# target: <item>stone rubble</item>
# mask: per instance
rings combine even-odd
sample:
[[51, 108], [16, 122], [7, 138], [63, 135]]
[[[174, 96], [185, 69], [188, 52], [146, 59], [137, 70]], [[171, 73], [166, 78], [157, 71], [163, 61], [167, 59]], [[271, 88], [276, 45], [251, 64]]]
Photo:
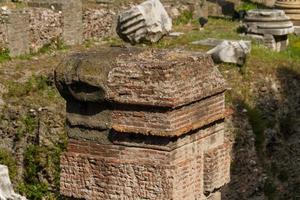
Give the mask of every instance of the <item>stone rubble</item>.
[[112, 10], [106, 9], [105, 8], [91, 9], [89, 8], [83, 12], [83, 26], [84, 31], [83, 36], [85, 40], [98, 40], [102, 38], [109, 36], [107, 35], [112, 35], [114, 31], [113, 30], [114, 23], [113, 22], [116, 17], [115, 18], [116, 13]]
[[28, 11], [29, 12], [30, 26], [30, 47], [33, 52], [36, 52], [45, 45], [55, 41], [61, 38], [63, 30], [62, 29], [62, 22], [61, 20], [62, 16], [62, 12], [51, 9], [39, 8], [33, 8]]
[[228, 63], [232, 63], [236, 64], [241, 65], [245, 64], [247, 56], [250, 53], [251, 49], [251, 42], [249, 41], [242, 41], [244, 40], [236, 41], [231, 41], [225, 40], [219, 44], [214, 48], [208, 51], [207, 53], [213, 57], [214, 62], [218, 63], [223, 62]]
[[147, 42], [154, 43], [158, 41], [169, 32], [171, 31], [172, 27], [172, 20], [159, 0], [148, 0], [137, 6], [132, 7], [131, 9], [127, 10], [119, 15], [118, 20], [117, 28], [117, 32], [121, 39], [132, 44], [142, 43], [143, 42]]

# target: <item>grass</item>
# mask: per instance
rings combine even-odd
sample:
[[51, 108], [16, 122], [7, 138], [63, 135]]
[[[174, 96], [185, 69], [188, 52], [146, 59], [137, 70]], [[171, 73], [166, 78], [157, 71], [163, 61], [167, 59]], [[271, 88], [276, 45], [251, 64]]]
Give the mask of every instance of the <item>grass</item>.
[[152, 47], [157, 48], [173, 48], [177, 47], [182, 48], [182, 47], [193, 50], [208, 50], [208, 47], [197, 45], [190, 44], [192, 42], [208, 38], [227, 39], [240, 39], [241, 37], [234, 31], [238, 28], [238, 23], [230, 20], [218, 19], [213, 18], [209, 18], [209, 21], [204, 30], [200, 31], [198, 30], [199, 26], [195, 24], [191, 24], [174, 26], [173, 30], [176, 31], [185, 33], [184, 35], [174, 38], [165, 38], [161, 40], [156, 44], [153, 44]]
[[264, 156], [264, 141], [265, 143], [264, 131], [265, 131], [267, 127], [267, 123], [264, 116], [262, 112], [259, 108], [248, 105], [250, 104], [244, 103], [243, 107], [248, 111], [246, 112], [255, 137], [255, 145], [258, 156], [260, 156], [260, 158], [263, 158]]
[[50, 100], [55, 98], [59, 96], [55, 88], [51, 84], [47, 77], [43, 76], [39, 76], [33, 75], [24, 83], [22, 83], [11, 81], [9, 81], [5, 84], [8, 85], [8, 91], [9, 92], [4, 95], [5, 98], [13, 98], [30, 97], [30, 95], [36, 94], [40, 96], [46, 97]]
[[247, 11], [255, 9], [263, 9], [267, 7], [265, 5], [253, 2], [252, 2], [249, 0], [244, 0], [240, 3], [242, 4], [238, 7], [237, 8], [238, 12], [240, 10], [245, 10]]
[[13, 179], [16, 177], [17, 173], [17, 168], [16, 161], [13, 156], [8, 150], [4, 149], [1, 149], [0, 147], [0, 164], [5, 165], [8, 167], [9, 171], [10, 178]]
[[[32, 144], [28, 146], [24, 155], [24, 167], [25, 171], [24, 178], [24, 182], [18, 185], [18, 190], [23, 194], [25, 194], [28, 199], [35, 200], [41, 200], [48, 196], [53, 196], [54, 191], [54, 199], [59, 199], [59, 183], [60, 177], [59, 179], [60, 171], [60, 157], [61, 153], [65, 150], [66, 146], [66, 140], [62, 139], [60, 143], [52, 147], [40, 146]], [[51, 192], [50, 190], [50, 186], [48, 182], [40, 179], [40, 174], [50, 173], [45, 177], [50, 177], [51, 185]]]
[[193, 19], [193, 12], [186, 10], [184, 11], [183, 11], [179, 17], [173, 21], [173, 24], [176, 25], [180, 25], [185, 24], [192, 23]]
[[5, 49], [1, 51], [0, 54], [0, 63], [11, 60], [11, 57], [9, 55], [9, 50], [7, 49]]
[[23, 60], [30, 60], [32, 57], [37, 56], [44, 54], [50, 54], [57, 51], [64, 51], [69, 49], [71, 47], [67, 45], [59, 38], [55, 38], [50, 41], [50, 42], [45, 44], [36, 52], [33, 50], [31, 50], [31, 53], [18, 56], [17, 58]]

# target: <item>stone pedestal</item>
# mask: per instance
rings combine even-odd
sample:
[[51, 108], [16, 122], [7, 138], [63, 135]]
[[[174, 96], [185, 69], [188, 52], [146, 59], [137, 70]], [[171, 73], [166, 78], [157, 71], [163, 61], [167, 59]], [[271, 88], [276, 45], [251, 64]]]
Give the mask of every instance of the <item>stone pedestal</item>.
[[248, 11], [244, 21], [243, 25], [246, 31], [246, 34], [253, 37], [258, 39], [267, 47], [275, 51], [280, 51], [285, 49], [288, 45], [288, 34], [293, 33], [294, 31], [293, 23], [289, 20], [291, 19], [285, 15], [284, 11], [280, 10], [272, 10], [258, 9], [254, 10]]
[[224, 141], [224, 120], [225, 106], [224, 102], [225, 82], [209, 56], [201, 53], [171, 50], [151, 50], [124, 48], [110, 48], [92, 52], [75, 54], [66, 59], [57, 69], [55, 73], [56, 84], [61, 94], [67, 100], [67, 128], [69, 139], [67, 151], [61, 156], [61, 193], [66, 196], [76, 198], [110, 200], [114, 199], [187, 200], [197, 200], [220, 199], [220, 187], [229, 182], [230, 172], [230, 153], [229, 146]]
[[279, 9], [284, 10], [285, 14], [290, 18], [294, 25], [295, 31], [296, 34], [300, 34], [300, 0], [277, 0], [275, 3], [275, 7]]

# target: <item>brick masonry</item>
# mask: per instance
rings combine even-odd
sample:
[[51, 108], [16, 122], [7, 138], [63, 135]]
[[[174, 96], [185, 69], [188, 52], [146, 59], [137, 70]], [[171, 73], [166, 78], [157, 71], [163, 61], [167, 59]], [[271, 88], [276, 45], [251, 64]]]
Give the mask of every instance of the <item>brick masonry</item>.
[[70, 139], [67, 150], [61, 157], [61, 193], [66, 196], [75, 198], [111, 200], [115, 199], [186, 200], [215, 200], [220, 199], [220, 188], [229, 181], [230, 157], [229, 147], [224, 140], [224, 101], [225, 83], [220, 73], [207, 55], [193, 52], [173, 50], [148, 50], [136, 48], [108, 48], [92, 52], [75, 54], [66, 59], [55, 71], [55, 77], [56, 85], [62, 95], [67, 101], [67, 130]]
[[[70, 139], [67, 152], [61, 157], [61, 190], [62, 194], [76, 198], [95, 199], [148, 199], [199, 200], [206, 199], [205, 194], [207, 188], [211, 188], [212, 184], [218, 184], [216, 188], [223, 185], [229, 181], [228, 176], [230, 160], [228, 149], [224, 148], [224, 123], [220, 122], [207, 129], [201, 129], [190, 136], [178, 139], [173, 145], [176, 146], [173, 150], [170, 146], [169, 150], [161, 150], [159, 146], [148, 148], [135, 146], [135, 144], [100, 144], [93, 141], [83, 141]], [[212, 160], [216, 159], [217, 165], [211, 164], [209, 159], [204, 159], [215, 147], [217, 152], [211, 155]], [[211, 181], [206, 178], [212, 177]]]

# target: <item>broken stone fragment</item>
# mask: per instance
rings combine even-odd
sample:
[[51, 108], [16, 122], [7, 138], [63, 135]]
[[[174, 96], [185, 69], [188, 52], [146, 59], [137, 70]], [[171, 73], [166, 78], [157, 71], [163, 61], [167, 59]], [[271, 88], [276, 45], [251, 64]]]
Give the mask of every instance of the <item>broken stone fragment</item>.
[[143, 42], [147, 42], [154, 43], [160, 40], [166, 34], [171, 31], [172, 25], [172, 20], [168, 15], [165, 9], [159, 0], [148, 0], [143, 3], [128, 10], [120, 14], [118, 18], [117, 28], [117, 32], [121, 39], [132, 44], [142, 43]]
[[251, 42], [249, 41], [242, 41], [244, 40], [238, 41], [229, 41], [225, 40], [218, 45], [214, 48], [208, 51], [207, 53], [211, 55], [214, 61], [214, 62], [219, 63], [221, 62], [239, 64], [237, 65], [242, 65], [244, 64], [246, 60], [247, 54], [249, 54], [251, 50]]
[[26, 200], [26, 198], [20, 195], [15, 193], [12, 186], [9, 176], [9, 172], [7, 166], [1, 165], [0, 166], [0, 200]]

